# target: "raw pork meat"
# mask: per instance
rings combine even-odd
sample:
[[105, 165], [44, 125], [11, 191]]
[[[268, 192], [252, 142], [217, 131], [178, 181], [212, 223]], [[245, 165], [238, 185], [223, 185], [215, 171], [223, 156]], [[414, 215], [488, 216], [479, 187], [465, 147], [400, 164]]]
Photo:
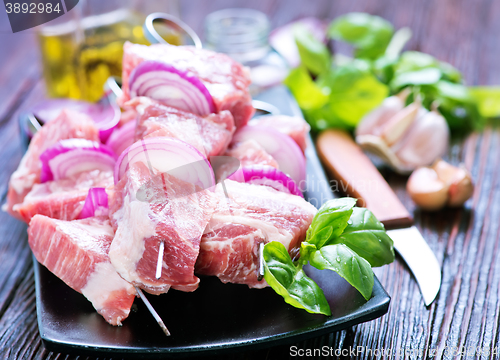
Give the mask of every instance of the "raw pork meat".
[[214, 101], [217, 113], [228, 109], [232, 114], [237, 128], [244, 126], [252, 116], [254, 112], [248, 90], [250, 79], [247, 69], [227, 55], [204, 49], [197, 49], [191, 46], [175, 46], [167, 44], [156, 44], [148, 46], [137, 44], [132, 44], [127, 42], [124, 46], [123, 69], [122, 76], [124, 96], [118, 101], [122, 104], [130, 99], [128, 79], [133, 69], [143, 61], [148, 60], [163, 61], [182, 71], [186, 71], [199, 78], [209, 91]]
[[201, 241], [200, 254], [196, 263], [196, 273], [202, 275], [216, 275], [224, 283], [228, 282], [244, 284], [254, 288], [261, 288], [266, 286], [265, 281], [257, 281], [258, 255], [258, 249], [261, 242], [279, 241], [293, 254], [298, 248], [303, 240], [316, 212], [316, 208], [301, 197], [280, 192], [266, 186], [255, 185], [224, 180], [229, 199], [226, 198], [221, 184], [217, 185], [216, 192], [219, 201], [216, 209], [206, 229]]
[[42, 215], [35, 215], [32, 219], [28, 230], [29, 244], [37, 260], [73, 289], [83, 294], [93, 305], [97, 312], [103, 316], [107, 322], [113, 325], [121, 325], [121, 321], [127, 318], [134, 300], [136, 292], [133, 286], [121, 278], [111, 264], [108, 255], [110, 245], [114, 235], [113, 230], [106, 217], [96, 217], [80, 220], [68, 221], [52, 219]]
[[78, 174], [68, 178], [55, 181], [49, 181], [42, 184], [35, 184], [32, 189], [25, 197], [23, 203], [14, 205], [13, 209], [25, 222], [29, 223], [32, 217], [36, 214], [44, 215], [53, 218], [63, 220], [73, 220], [78, 219], [86, 198], [88, 191], [91, 187], [107, 187], [113, 185], [113, 172], [107, 171], [95, 170]]
[[271, 127], [285, 134], [290, 136], [299, 146], [304, 153], [307, 145], [306, 141], [307, 135], [310, 131], [310, 127], [304, 119], [300, 117], [293, 117], [285, 115], [268, 115], [255, 118], [250, 121], [251, 125]]
[[234, 144], [231, 148], [226, 151], [225, 155], [234, 157], [240, 160], [241, 167], [256, 165], [270, 166], [278, 168], [278, 164], [274, 158], [269, 154], [265, 150], [258, 142], [252, 139], [253, 140], [248, 140], [238, 143]]
[[138, 120], [136, 132], [136, 140], [142, 139], [149, 136], [166, 136], [176, 138], [190, 144], [207, 156], [219, 155], [224, 152], [231, 141], [233, 134], [235, 130], [233, 117], [229, 111], [222, 111], [218, 114], [211, 114], [206, 117], [200, 117], [194, 114], [159, 104], [152, 104], [144, 109]]
[[[112, 264], [123, 278], [148, 292], [155, 294], [167, 292], [170, 287], [184, 291], [194, 291], [198, 286], [199, 280], [194, 274], [194, 265], [198, 256], [200, 239], [216, 205], [216, 196], [209, 190], [205, 190], [165, 173], [151, 176], [148, 168], [143, 163], [134, 163], [109, 196], [110, 217], [117, 230], [109, 253]], [[159, 248], [162, 240], [165, 246], [161, 279], [155, 277]]]
[[13, 210], [13, 205], [22, 203], [25, 196], [31, 189], [33, 185], [40, 182], [41, 165], [40, 156], [45, 150], [60, 140], [74, 138], [81, 138], [95, 141], [99, 141], [99, 131], [92, 120], [85, 115], [69, 110], [63, 110], [58, 117], [44, 125], [41, 130], [36, 133], [32, 139], [28, 149], [21, 161], [17, 169], [12, 175], [10, 179], [7, 200], [7, 209], [10, 214], [20, 219], [20, 215]]

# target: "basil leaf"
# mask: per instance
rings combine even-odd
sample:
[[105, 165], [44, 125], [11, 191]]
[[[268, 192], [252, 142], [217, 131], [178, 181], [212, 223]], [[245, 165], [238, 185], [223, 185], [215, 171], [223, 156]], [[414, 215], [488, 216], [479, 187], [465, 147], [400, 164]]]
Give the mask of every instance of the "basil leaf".
[[325, 44], [319, 41], [302, 25], [298, 25], [294, 27], [294, 32], [295, 40], [298, 50], [300, 56], [301, 62], [312, 74], [317, 75], [328, 71], [331, 65], [331, 56], [329, 51]]
[[315, 282], [307, 276], [303, 270], [294, 265], [284, 245], [273, 240], [264, 246], [265, 281], [280, 295], [284, 298], [285, 302], [295, 307], [304, 309], [311, 313], [318, 313], [326, 315], [331, 315], [331, 310], [323, 292]]
[[320, 108], [328, 102], [329, 96], [329, 89], [323, 89], [314, 82], [305, 68], [301, 66], [292, 70], [284, 81], [285, 84], [290, 90], [296, 99], [299, 105], [303, 109], [316, 109]]
[[369, 262], [371, 266], [376, 267], [391, 263], [395, 258], [392, 239], [387, 234], [384, 227], [368, 209], [355, 207], [349, 220], [342, 234], [337, 238], [332, 240], [329, 244], [344, 244], [354, 251]]
[[353, 129], [353, 126], [344, 122], [344, 121], [332, 113], [330, 104], [327, 104], [322, 107], [317, 109], [302, 109], [305, 117], [313, 130], [318, 132], [324, 130], [328, 128], [336, 128], [343, 129], [349, 131]]
[[500, 87], [491, 87], [486, 86], [482, 87], [469, 87], [470, 92], [473, 97], [478, 103], [479, 111], [481, 115], [487, 118], [496, 117], [500, 117]]
[[387, 21], [377, 16], [370, 15], [365, 13], [350, 13], [339, 17], [331, 23], [328, 30], [328, 34], [331, 38], [347, 42], [353, 45], [356, 50], [356, 57], [374, 59], [383, 54], [389, 43], [393, 34], [393, 26]]
[[389, 89], [376, 78], [367, 67], [365, 63], [358, 61], [354, 61], [350, 63], [336, 68], [327, 81], [331, 90], [329, 104], [332, 115], [353, 127], [357, 125], [363, 116], [371, 110], [378, 106], [388, 95]]
[[339, 236], [340, 236], [348, 224], [348, 221], [351, 216], [354, 207], [356, 203], [356, 199], [347, 197], [346, 198], [332, 199], [325, 203], [319, 210], [314, 217], [312, 223], [307, 231], [306, 242], [314, 245], [319, 249], [330, 240]]
[[367, 301], [371, 296], [374, 283], [374, 276], [373, 271], [369, 263], [345, 245], [340, 244], [326, 246], [311, 254], [309, 261], [311, 265], [321, 270], [328, 269], [336, 272], [345, 279], [362, 294]]
[[433, 84], [437, 83], [440, 79], [442, 75], [441, 71], [436, 68], [431, 67], [428, 68], [396, 74], [391, 82], [391, 88], [396, 90], [408, 85], [416, 85]]

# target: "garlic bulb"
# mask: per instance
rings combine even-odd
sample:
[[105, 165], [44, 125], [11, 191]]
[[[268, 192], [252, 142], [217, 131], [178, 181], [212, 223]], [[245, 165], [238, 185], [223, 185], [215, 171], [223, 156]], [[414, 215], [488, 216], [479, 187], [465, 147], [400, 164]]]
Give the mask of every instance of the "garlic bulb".
[[463, 165], [456, 167], [451, 165], [440, 159], [430, 167], [421, 167], [414, 171], [409, 178], [407, 184], [407, 191], [415, 203], [423, 209], [431, 211], [440, 209], [446, 206], [455, 207], [463, 205], [472, 195], [474, 187], [472, 182], [471, 175]]
[[381, 106], [371, 112], [364, 117], [356, 130], [356, 141], [364, 149], [377, 155], [399, 173], [409, 173], [419, 166], [429, 165], [445, 153], [449, 142], [449, 129], [445, 119], [436, 111], [429, 111], [422, 107], [418, 99], [404, 108], [404, 97], [400, 95], [386, 98]]

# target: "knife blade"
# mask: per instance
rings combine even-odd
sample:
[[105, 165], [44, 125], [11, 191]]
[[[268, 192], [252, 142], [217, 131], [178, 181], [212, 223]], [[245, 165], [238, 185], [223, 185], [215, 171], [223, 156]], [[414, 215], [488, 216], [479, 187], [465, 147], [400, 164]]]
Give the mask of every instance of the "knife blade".
[[349, 195], [358, 199], [358, 206], [366, 207], [388, 228], [387, 232], [394, 242], [394, 247], [404, 260], [412, 272], [418, 284], [426, 306], [430, 305], [436, 297], [439, 291], [441, 282], [441, 270], [438, 262], [434, 254], [414, 224], [411, 216], [394, 192], [370, 160], [347, 132], [340, 130], [326, 130], [318, 136], [316, 144], [318, 155], [330, 176], [338, 182], [337, 187]]

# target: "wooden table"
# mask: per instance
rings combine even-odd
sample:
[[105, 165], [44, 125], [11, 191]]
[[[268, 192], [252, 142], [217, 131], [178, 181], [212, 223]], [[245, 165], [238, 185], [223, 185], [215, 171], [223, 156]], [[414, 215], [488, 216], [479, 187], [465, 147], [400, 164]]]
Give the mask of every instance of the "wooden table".
[[[476, 184], [474, 195], [463, 208], [431, 214], [417, 210], [404, 190], [406, 178], [387, 172], [383, 174], [405, 205], [413, 212], [418, 227], [435, 253], [441, 265], [443, 278], [441, 290], [435, 302], [428, 309], [424, 306], [417, 284], [400, 258], [390, 265], [377, 270], [377, 276], [392, 298], [389, 312], [381, 318], [332, 334], [297, 344], [298, 349], [317, 349], [326, 345], [344, 354], [343, 358], [363, 359], [383, 357], [381, 351], [391, 350], [396, 358], [457, 358], [452, 351], [458, 348], [467, 349], [471, 358], [481, 357], [471, 351], [479, 347], [485, 359], [500, 357], [491, 353], [499, 348], [500, 300], [500, 131], [489, 126], [484, 132], [472, 134], [465, 139], [453, 142], [446, 157], [453, 163], [464, 162], [471, 171]], [[329, 19], [350, 11], [365, 11], [385, 17], [397, 27], [409, 26], [414, 34], [407, 48], [426, 52], [452, 64], [462, 71], [468, 84], [500, 84], [500, 1], [482, 0], [389, 0], [383, 1], [361, 0], [281, 1], [275, 0], [223, 1], [183, 0], [181, 4], [182, 15], [185, 21], [201, 34], [203, 16], [214, 10], [226, 7], [252, 7], [267, 13], [276, 27], [302, 16], [316, 16]], [[38, 333], [35, 304], [35, 289], [31, 255], [27, 242], [26, 225], [0, 212], [0, 354], [1, 358], [38, 359], [75, 359], [80, 357], [52, 353], [45, 350]], [[17, 119], [19, 111], [44, 97], [38, 51], [34, 30], [12, 34], [1, 5], [0, 37], [0, 156], [2, 167], [0, 174], [0, 191], [2, 204], [6, 198], [8, 178], [18, 165], [22, 155]], [[290, 348], [286, 346], [256, 352], [227, 356], [236, 359], [289, 358]]]

